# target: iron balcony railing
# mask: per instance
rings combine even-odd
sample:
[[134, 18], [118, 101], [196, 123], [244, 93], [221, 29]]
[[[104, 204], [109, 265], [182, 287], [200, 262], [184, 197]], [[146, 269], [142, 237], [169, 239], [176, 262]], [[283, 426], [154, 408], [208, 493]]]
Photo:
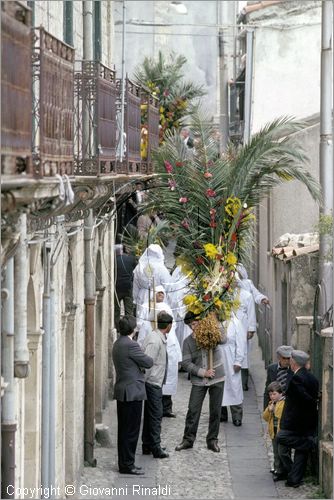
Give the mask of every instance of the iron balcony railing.
[[32, 100], [31, 77], [31, 10], [19, 2], [7, 2], [1, 2], [1, 42], [2, 48], [1, 69], [1, 171], [3, 175], [32, 174], [31, 153], [31, 118]]
[[75, 76], [75, 175], [95, 175], [116, 173], [116, 102], [117, 98], [116, 77], [116, 72], [97, 61], [78, 61]]
[[40, 176], [53, 176], [57, 174], [72, 174], [74, 166], [74, 152], [73, 148], [74, 126], [74, 49], [58, 39], [40, 27], [33, 30], [33, 128], [32, 145], [34, 173]]

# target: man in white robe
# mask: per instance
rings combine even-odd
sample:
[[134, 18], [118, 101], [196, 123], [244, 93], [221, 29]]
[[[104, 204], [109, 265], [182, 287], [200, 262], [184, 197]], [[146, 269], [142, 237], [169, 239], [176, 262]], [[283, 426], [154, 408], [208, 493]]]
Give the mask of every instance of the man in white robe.
[[[163, 407], [163, 416], [173, 418], [176, 416], [173, 412], [172, 404], [172, 395], [175, 395], [177, 391], [178, 375], [178, 363], [182, 361], [182, 354], [178, 340], [176, 336], [176, 325], [174, 320], [172, 327], [167, 337], [167, 352], [168, 360], [166, 380], [162, 387], [163, 399], [162, 397]], [[139, 329], [138, 338], [138, 343], [142, 345], [147, 334], [154, 330], [154, 321], [159, 311], [164, 311], [173, 317], [173, 312], [169, 305], [164, 301], [165, 295], [164, 288], [159, 284], [155, 289], [156, 298], [155, 305], [153, 300], [152, 291], [150, 304], [148, 301], [141, 306], [140, 314], [137, 318], [137, 328]]]
[[237, 271], [241, 282], [240, 286], [252, 294], [253, 297], [256, 304], [262, 304], [269, 305], [270, 303], [268, 297], [261, 293], [255, 286], [252, 280], [248, 278], [248, 274], [247, 271], [243, 265], [243, 264], [239, 263], [237, 266]]
[[255, 308], [255, 303], [252, 294], [248, 292], [240, 286], [240, 279], [237, 283], [237, 288], [236, 297], [239, 301], [240, 305], [236, 313], [237, 318], [239, 319], [242, 325], [242, 329], [241, 334], [246, 336], [247, 343], [246, 341], [245, 355], [243, 361], [241, 370], [242, 374], [243, 390], [248, 391], [248, 375], [249, 362], [248, 355], [250, 348], [250, 340], [252, 339], [257, 328]]
[[168, 291], [167, 285], [173, 280], [168, 270], [164, 264], [164, 255], [161, 247], [156, 244], [151, 244], [144, 252], [140, 258], [136, 267], [134, 270], [133, 283], [133, 301], [136, 306], [136, 311], [137, 317], [140, 313], [140, 307], [144, 302], [149, 300], [149, 294], [151, 289], [155, 286], [161, 285]]
[[183, 304], [183, 299], [189, 292], [189, 278], [183, 274], [181, 266], [177, 266], [174, 270], [172, 274], [172, 284], [170, 287], [171, 292], [169, 294], [170, 299], [170, 303], [176, 323], [176, 335], [178, 339], [180, 345], [181, 351], [183, 344], [185, 338], [193, 332], [190, 327], [184, 323], [184, 318], [187, 312], [187, 307]]
[[220, 422], [228, 421], [227, 406], [230, 406], [233, 424], [236, 426], [242, 426], [243, 409], [242, 405], [243, 401], [243, 394], [241, 372], [241, 368], [245, 353], [247, 340], [246, 339], [246, 332], [242, 332], [243, 326], [233, 313], [231, 319], [223, 324], [227, 327], [227, 342], [220, 346], [224, 355], [225, 381]]

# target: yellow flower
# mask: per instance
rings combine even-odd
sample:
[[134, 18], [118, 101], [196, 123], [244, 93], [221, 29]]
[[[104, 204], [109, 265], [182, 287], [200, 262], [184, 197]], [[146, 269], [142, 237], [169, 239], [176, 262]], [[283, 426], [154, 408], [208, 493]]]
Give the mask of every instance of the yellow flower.
[[164, 107], [162, 106], [160, 106], [159, 110], [160, 114], [163, 114], [164, 112]]
[[241, 207], [241, 202], [239, 198], [235, 197], [229, 197], [226, 202], [225, 207], [225, 212], [232, 217], [235, 217], [238, 213]]
[[219, 253], [217, 247], [214, 245], [210, 243], [208, 243], [204, 245], [204, 247], [205, 253], [207, 257], [213, 260], [215, 260], [216, 255]]
[[217, 308], [219, 309], [223, 306], [223, 302], [218, 298], [216, 298], [215, 300], [214, 298], [214, 303]]
[[196, 296], [194, 295], [188, 295], [183, 298], [183, 301], [185, 305], [189, 305], [194, 304], [197, 300]]
[[235, 255], [231, 252], [228, 252], [226, 259], [226, 262], [231, 266], [235, 265], [237, 263], [237, 259]]
[[203, 312], [204, 308], [201, 303], [197, 302], [192, 305], [188, 307], [188, 310], [194, 314], [197, 315], [201, 314]]

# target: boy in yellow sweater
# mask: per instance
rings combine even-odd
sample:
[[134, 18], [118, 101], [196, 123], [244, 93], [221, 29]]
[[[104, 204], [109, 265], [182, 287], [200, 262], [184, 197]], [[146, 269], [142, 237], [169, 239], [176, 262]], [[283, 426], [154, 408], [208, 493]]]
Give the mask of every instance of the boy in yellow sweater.
[[282, 392], [282, 388], [279, 382], [275, 381], [268, 385], [267, 391], [269, 395], [270, 401], [267, 407], [263, 413], [263, 417], [268, 423], [268, 429], [269, 435], [272, 441], [274, 456], [274, 475], [273, 480], [277, 481], [285, 479], [284, 469], [278, 454], [278, 445], [276, 439], [276, 435], [280, 428], [280, 422], [285, 402], [285, 398]]

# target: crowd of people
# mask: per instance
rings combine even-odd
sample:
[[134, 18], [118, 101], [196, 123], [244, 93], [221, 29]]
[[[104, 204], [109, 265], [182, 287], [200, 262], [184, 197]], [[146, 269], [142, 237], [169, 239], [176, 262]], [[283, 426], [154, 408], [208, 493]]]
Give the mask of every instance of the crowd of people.
[[[116, 248], [117, 271], [116, 292], [124, 302], [124, 317], [120, 319], [120, 305], [115, 306], [115, 323], [120, 335], [113, 348], [113, 358], [116, 370], [115, 397], [117, 401], [118, 427], [118, 450], [119, 472], [140, 475], [144, 472], [135, 465], [135, 453], [139, 437], [143, 400], [144, 410], [142, 433], [142, 452], [159, 459], [168, 458], [169, 452], [161, 446], [161, 423], [163, 417], [175, 418], [172, 396], [177, 393], [178, 369], [187, 372], [191, 385], [190, 395], [182, 440], [176, 447], [176, 451], [192, 448], [195, 441], [205, 395], [209, 392], [209, 421], [206, 439], [207, 449], [220, 453], [218, 442], [220, 423], [228, 420], [228, 406], [231, 413], [232, 423], [239, 428], [242, 424], [244, 391], [248, 390], [248, 357], [256, 327], [255, 304], [269, 304], [268, 298], [256, 289], [242, 264], [237, 265], [237, 285], [235, 293], [239, 306], [230, 319], [220, 324], [221, 339], [213, 353], [213, 365], [209, 363], [208, 351], [196, 345], [196, 332], [199, 327], [199, 317], [186, 310], [182, 300], [191, 290], [191, 282], [178, 266], [170, 273], [164, 262], [164, 252], [158, 244], [150, 244], [137, 263], [122, 253], [122, 248]], [[301, 351], [293, 350], [291, 346], [280, 346], [277, 350], [278, 362], [268, 366], [264, 400], [263, 418], [268, 422], [268, 431], [272, 440], [275, 460], [272, 472], [274, 481], [286, 480], [287, 486], [299, 487], [305, 471], [308, 453], [315, 445], [317, 415], [318, 383], [309, 370], [309, 356]], [[126, 294], [123, 285], [127, 279]]]

